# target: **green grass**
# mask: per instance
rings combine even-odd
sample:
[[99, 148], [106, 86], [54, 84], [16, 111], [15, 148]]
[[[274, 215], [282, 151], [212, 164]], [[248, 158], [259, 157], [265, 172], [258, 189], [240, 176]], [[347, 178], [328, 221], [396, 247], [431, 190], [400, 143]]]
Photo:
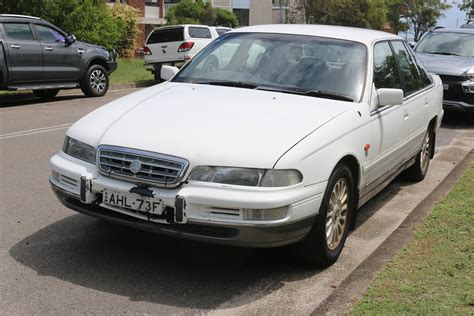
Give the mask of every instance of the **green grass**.
[[445, 199], [436, 205], [426, 222], [416, 229], [416, 233], [414, 237], [394, 260], [388, 265], [384, 269], [371, 286], [369, 290], [352, 311], [352, 315], [406, 314], [413, 315], [474, 315], [474, 165], [471, 165], [467, 172], [451, 191]]
[[143, 59], [125, 59], [123, 62], [121, 58], [117, 59], [118, 64], [118, 68], [111, 74], [110, 79], [111, 84], [123, 84], [128, 83], [145, 80], [152, 80], [153, 76], [150, 71], [146, 71], [144, 67], [144, 63]]

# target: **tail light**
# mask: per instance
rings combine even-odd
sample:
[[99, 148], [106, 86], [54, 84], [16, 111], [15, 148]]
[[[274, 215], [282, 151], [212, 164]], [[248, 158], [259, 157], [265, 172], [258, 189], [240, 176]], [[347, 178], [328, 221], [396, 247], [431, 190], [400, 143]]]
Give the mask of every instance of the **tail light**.
[[151, 50], [147, 47], [145, 46], [143, 50], [145, 56], [146, 55], [152, 55], [152, 54]]
[[178, 49], [178, 52], [184, 52], [188, 51], [194, 46], [194, 42], [185, 42], [181, 44]]

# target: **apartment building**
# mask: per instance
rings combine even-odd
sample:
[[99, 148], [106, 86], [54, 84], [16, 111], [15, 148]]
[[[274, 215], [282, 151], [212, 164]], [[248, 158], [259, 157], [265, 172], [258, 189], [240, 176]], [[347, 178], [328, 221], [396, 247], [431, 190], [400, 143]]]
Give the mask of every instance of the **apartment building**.
[[[234, 12], [238, 17], [240, 26], [256, 25], [261, 24], [286, 23], [288, 9], [292, 3], [299, 0], [203, 0], [211, 3], [213, 7], [226, 9]], [[121, 0], [122, 3], [126, 3], [139, 10], [141, 18], [140, 23], [140, 27], [141, 33], [137, 39], [137, 44], [143, 47], [146, 37], [155, 27], [166, 24], [166, 13], [169, 8], [178, 4], [182, 0]], [[103, 0], [112, 6], [115, 0]]]

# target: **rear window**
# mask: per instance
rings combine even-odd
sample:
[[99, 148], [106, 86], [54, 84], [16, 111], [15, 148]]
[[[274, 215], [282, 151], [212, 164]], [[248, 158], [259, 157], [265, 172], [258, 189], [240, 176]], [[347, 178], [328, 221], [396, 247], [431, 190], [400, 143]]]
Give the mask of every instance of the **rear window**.
[[178, 27], [180, 28], [175, 28], [159, 29], [152, 31], [147, 41], [147, 44], [154, 44], [158, 43], [175, 42], [184, 41], [184, 28], [182, 27]]
[[7, 35], [10, 39], [23, 40], [33, 40], [33, 35], [30, 27], [29, 24], [19, 23], [4, 23], [3, 25], [6, 33]]
[[195, 38], [212, 38], [211, 33], [209, 28], [197, 27], [189, 27], [188, 32], [190, 37]]
[[216, 29], [216, 30], [219, 36], [229, 31], [229, 29], [219, 28]]

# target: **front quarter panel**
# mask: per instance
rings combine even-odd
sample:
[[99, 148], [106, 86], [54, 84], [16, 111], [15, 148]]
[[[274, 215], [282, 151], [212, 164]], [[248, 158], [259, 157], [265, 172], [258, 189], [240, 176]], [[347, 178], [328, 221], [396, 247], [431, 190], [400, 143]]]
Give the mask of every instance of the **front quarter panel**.
[[370, 162], [370, 151], [365, 152], [364, 146], [371, 143], [372, 139], [372, 129], [369, 123], [370, 115], [367, 104], [362, 103], [356, 105], [350, 110], [322, 126], [297, 144], [281, 157], [274, 168], [281, 169], [296, 169], [302, 172], [304, 178], [302, 183], [306, 186], [311, 186], [328, 180], [332, 172], [338, 163], [346, 156], [352, 156], [358, 161], [360, 174], [359, 185], [363, 184], [364, 180], [362, 171], [364, 166]]

